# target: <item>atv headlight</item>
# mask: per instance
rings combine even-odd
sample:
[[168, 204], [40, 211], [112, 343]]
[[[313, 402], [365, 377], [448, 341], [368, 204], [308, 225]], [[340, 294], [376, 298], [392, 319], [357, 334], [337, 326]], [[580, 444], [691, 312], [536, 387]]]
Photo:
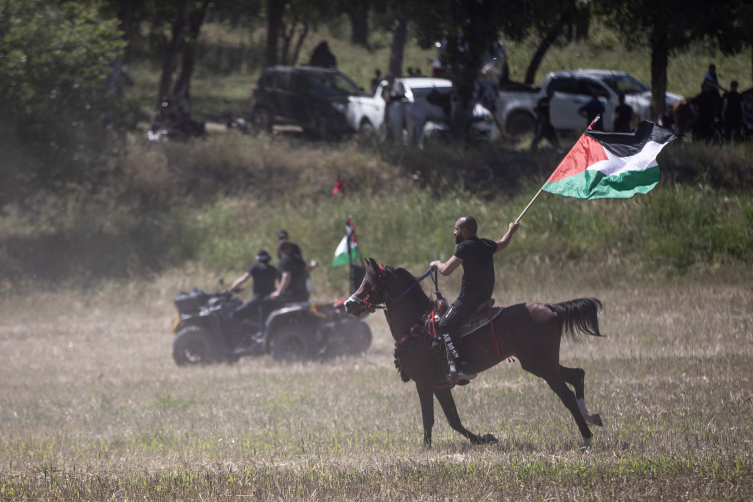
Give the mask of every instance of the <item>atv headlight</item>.
[[343, 114], [346, 112], [346, 108], [347, 108], [345, 104], [338, 102], [332, 102], [331, 105], [333, 109], [339, 113]]

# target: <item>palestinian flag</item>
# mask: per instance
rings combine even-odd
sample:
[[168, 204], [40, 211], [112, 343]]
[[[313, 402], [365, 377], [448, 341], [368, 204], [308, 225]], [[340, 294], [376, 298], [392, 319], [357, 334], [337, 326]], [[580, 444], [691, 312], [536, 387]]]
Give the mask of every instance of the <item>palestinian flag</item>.
[[[335, 267], [347, 264], [361, 258], [361, 256], [357, 241], [352, 218], [350, 218], [346, 224], [346, 234], [341, 241], [335, 251], [332, 267]], [[350, 246], [350, 254], [348, 251], [348, 243]]]
[[662, 148], [676, 137], [673, 131], [644, 120], [631, 133], [609, 133], [595, 131], [589, 128], [570, 151], [541, 189], [551, 193], [585, 199], [608, 198], [629, 198], [639, 193], [644, 194], [654, 188], [660, 179], [660, 173], [656, 158]]

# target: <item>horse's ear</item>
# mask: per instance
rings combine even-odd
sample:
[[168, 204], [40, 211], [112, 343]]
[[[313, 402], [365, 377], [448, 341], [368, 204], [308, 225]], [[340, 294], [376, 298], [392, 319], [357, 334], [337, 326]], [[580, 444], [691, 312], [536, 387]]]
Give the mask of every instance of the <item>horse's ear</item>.
[[375, 260], [373, 258], [369, 258], [370, 264], [374, 270], [378, 271], [379, 269], [379, 267]]

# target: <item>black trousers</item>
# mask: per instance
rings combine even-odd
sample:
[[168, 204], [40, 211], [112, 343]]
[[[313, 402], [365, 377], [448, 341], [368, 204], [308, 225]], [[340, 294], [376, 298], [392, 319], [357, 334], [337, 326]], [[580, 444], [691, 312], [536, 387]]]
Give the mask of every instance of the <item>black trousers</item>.
[[266, 299], [268, 304], [268, 295], [255, 294], [250, 300], [239, 307], [231, 314], [231, 318], [236, 321], [240, 322], [247, 319], [252, 321], [263, 322], [265, 315], [264, 309]]
[[459, 332], [459, 328], [462, 324], [490, 295], [466, 295], [462, 294], [459, 298], [455, 300], [439, 322], [439, 331], [454, 359], [461, 361], [465, 360], [465, 357]]
[[536, 151], [538, 144], [542, 138], [542, 137], [547, 139], [553, 147], [558, 148], [560, 147], [556, 132], [553, 126], [550, 122], [546, 122], [542, 123], [541, 122], [537, 124], [535, 137], [531, 147], [531, 151]]

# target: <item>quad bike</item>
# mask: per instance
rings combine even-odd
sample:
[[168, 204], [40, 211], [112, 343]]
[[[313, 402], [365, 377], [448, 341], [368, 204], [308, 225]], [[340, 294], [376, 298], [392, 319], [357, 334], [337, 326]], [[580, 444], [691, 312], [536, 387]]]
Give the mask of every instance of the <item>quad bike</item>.
[[207, 292], [194, 287], [190, 292], [178, 292], [174, 300], [178, 313], [173, 317], [172, 330], [175, 334], [173, 345], [173, 358], [178, 366], [221, 362], [236, 362], [241, 356], [271, 354], [278, 361], [299, 361], [329, 358], [341, 355], [358, 355], [369, 349], [372, 337], [370, 329], [365, 323], [349, 316], [343, 307], [344, 301], [322, 301], [281, 304], [279, 308], [269, 313], [264, 322], [245, 320], [239, 323], [231, 318], [230, 314], [244, 302], [230, 293], [216, 292]]

